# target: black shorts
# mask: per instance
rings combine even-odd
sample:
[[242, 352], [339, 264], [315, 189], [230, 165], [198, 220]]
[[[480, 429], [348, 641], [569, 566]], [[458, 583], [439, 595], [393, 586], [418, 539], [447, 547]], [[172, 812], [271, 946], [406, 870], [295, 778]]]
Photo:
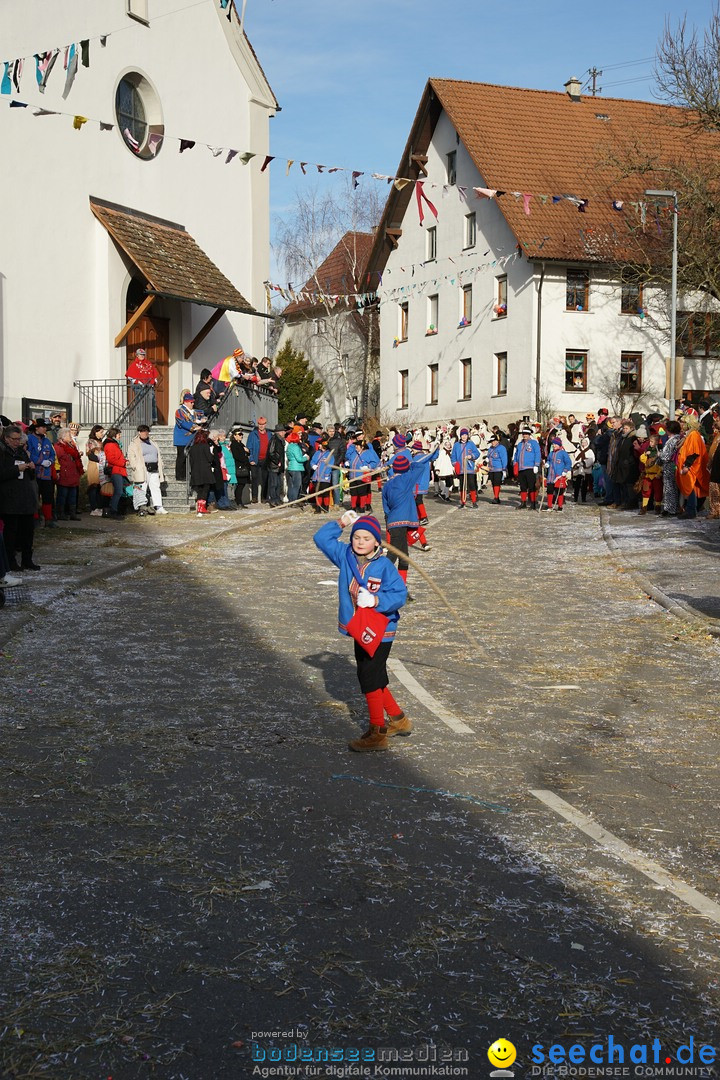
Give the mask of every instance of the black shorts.
[[502, 471], [494, 471], [489, 473], [489, 479], [491, 486], [501, 486], [502, 483], [503, 473]]
[[362, 693], [366, 694], [386, 687], [389, 682], [386, 665], [392, 644], [392, 640], [380, 644], [372, 657], [355, 641], [354, 648], [358, 679]]
[[532, 467], [531, 469], [523, 469], [519, 471], [518, 478], [519, 488], [521, 492], [533, 492], [536, 490], [537, 482], [537, 475]]

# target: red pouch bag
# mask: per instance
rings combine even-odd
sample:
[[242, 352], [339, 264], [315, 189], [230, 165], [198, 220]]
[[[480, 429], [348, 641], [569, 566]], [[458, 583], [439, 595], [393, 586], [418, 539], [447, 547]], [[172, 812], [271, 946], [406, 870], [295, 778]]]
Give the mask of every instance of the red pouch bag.
[[370, 656], [374, 655], [383, 639], [389, 621], [387, 617], [373, 608], [362, 608], [358, 607], [346, 626], [347, 631], [353, 638]]

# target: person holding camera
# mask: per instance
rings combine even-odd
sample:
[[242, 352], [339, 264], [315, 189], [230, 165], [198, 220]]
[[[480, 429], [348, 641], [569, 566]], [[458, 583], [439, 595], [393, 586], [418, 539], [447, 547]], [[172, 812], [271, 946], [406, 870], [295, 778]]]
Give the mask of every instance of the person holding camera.
[[[133, 484], [133, 507], [138, 516], [169, 513], [163, 508], [161, 484], [166, 480], [162, 460], [157, 444], [150, 439], [150, 427], [144, 423], [137, 427], [138, 434], [129, 446], [127, 462], [132, 474]], [[151, 505], [147, 505], [148, 490], [150, 494]]]

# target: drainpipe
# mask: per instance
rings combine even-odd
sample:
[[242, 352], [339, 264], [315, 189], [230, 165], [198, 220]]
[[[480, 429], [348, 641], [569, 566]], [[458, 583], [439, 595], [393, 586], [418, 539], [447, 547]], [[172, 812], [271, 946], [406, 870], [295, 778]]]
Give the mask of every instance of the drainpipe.
[[537, 305], [536, 343], [535, 404], [536, 420], [540, 420], [541, 375], [541, 341], [542, 319], [542, 295], [545, 272], [545, 262], [541, 262], [541, 272], [538, 286]]

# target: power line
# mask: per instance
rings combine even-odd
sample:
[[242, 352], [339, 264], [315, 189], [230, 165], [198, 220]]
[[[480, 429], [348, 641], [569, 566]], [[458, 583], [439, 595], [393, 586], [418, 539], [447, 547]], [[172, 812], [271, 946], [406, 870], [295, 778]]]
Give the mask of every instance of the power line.
[[647, 75], [628, 79], [620, 80], [608, 83], [605, 84], [605, 88], [635, 83], [651, 81], [654, 77], [653, 75]]

